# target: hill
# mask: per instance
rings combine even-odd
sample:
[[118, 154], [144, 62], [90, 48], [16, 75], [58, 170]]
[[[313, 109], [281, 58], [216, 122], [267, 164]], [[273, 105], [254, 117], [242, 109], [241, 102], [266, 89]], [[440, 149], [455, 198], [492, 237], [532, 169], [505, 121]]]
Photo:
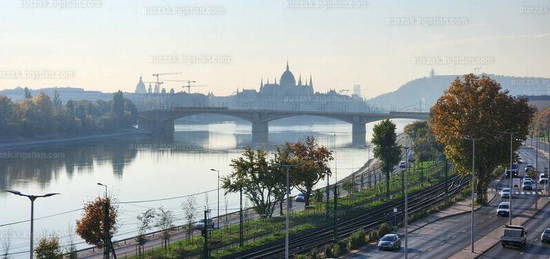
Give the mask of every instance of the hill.
[[[456, 79], [459, 75], [441, 75], [435, 76], [420, 78], [408, 82], [395, 91], [377, 96], [366, 102], [376, 107], [387, 110], [404, 111], [427, 111], [437, 100], [449, 86], [452, 81]], [[550, 95], [550, 78], [530, 77], [518, 77], [488, 74], [488, 76], [500, 83], [503, 88], [509, 91], [512, 95], [517, 96]]]

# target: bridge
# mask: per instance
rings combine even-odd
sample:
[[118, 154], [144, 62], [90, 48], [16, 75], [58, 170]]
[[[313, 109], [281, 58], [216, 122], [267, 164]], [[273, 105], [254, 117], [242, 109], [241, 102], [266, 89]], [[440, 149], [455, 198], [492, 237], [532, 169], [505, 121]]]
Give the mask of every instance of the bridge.
[[140, 112], [138, 118], [138, 127], [151, 132], [155, 135], [174, 134], [174, 121], [179, 118], [199, 114], [217, 114], [231, 116], [251, 122], [252, 126], [252, 143], [257, 144], [264, 144], [268, 143], [268, 123], [274, 120], [291, 117], [308, 115], [326, 117], [346, 122], [352, 124], [352, 143], [356, 146], [362, 146], [366, 144], [366, 123], [372, 122], [385, 119], [410, 119], [427, 120], [430, 113], [410, 112], [370, 113], [356, 112], [338, 112], [316, 111], [267, 110], [229, 109], [226, 107], [174, 107], [170, 109], [154, 110]]

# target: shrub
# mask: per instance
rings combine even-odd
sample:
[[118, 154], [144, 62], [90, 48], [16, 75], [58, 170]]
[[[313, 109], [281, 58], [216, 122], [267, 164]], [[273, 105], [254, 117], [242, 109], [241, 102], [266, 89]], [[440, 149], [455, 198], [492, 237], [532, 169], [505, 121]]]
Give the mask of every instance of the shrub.
[[363, 229], [361, 229], [356, 231], [351, 235], [350, 242], [350, 248], [355, 249], [356, 249], [364, 245], [365, 245], [366, 241], [365, 237], [365, 233]]
[[391, 232], [392, 228], [391, 227], [388, 223], [384, 223], [380, 225], [378, 229], [378, 237], [380, 237]]

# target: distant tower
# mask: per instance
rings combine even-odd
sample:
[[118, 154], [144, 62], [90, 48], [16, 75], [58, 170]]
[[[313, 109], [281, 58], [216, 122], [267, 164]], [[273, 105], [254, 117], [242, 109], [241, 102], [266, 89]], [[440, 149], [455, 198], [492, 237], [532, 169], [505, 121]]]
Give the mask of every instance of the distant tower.
[[144, 94], [146, 93], [146, 89], [143, 81], [141, 75], [139, 78], [138, 84], [136, 86], [135, 93], [138, 94]]
[[148, 92], [150, 94], [152, 94], [152, 88], [151, 83], [149, 83]]
[[309, 86], [312, 87], [313, 87], [312, 81], [312, 77], [310, 73]]
[[353, 95], [360, 97], [361, 97], [361, 86], [359, 84], [355, 84], [353, 87]]
[[434, 69], [432, 68], [430, 72], [430, 76], [432, 79], [435, 75]]

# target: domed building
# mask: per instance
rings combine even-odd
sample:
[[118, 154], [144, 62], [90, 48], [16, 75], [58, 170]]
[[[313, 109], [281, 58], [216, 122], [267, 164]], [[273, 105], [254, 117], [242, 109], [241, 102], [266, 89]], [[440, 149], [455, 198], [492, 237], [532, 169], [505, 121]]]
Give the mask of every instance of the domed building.
[[281, 76], [278, 85], [277, 80], [274, 80], [274, 83], [270, 83], [269, 79], [265, 85], [262, 78], [260, 85], [260, 90], [259, 94], [267, 96], [296, 96], [313, 95], [314, 91], [313, 88], [311, 75], [308, 83], [303, 84], [302, 81], [301, 76], [299, 77], [298, 84], [293, 74], [290, 70], [287, 61], [286, 69]]

